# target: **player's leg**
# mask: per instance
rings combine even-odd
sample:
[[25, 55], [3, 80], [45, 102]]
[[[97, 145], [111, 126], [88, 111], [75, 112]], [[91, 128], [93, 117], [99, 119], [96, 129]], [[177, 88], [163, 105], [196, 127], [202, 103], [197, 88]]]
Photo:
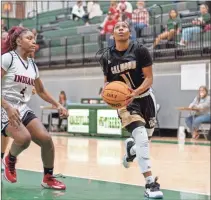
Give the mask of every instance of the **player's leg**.
[[[130, 106], [127, 107], [124, 112], [120, 111], [119, 112], [123, 125], [132, 135], [134, 139], [135, 144], [135, 153], [133, 147], [126, 146], [126, 151], [131, 153], [130, 154], [136, 153], [136, 157], [142, 174], [144, 175], [146, 182], [146, 187], [145, 196], [152, 198], [162, 198], [163, 194], [160, 190], [160, 185], [158, 184], [156, 179], [152, 176], [150, 158], [149, 143], [147, 131], [145, 127], [145, 121], [141, 116], [141, 108], [140, 104], [143, 103], [143, 107], [147, 105], [146, 103], [149, 99], [145, 99], [142, 103], [140, 99], [137, 100], [137, 99], [132, 102]], [[127, 153], [123, 160], [123, 166], [125, 162], [126, 163], [130, 162], [130, 161], [127, 157]]]
[[5, 152], [9, 141], [9, 137], [2, 135], [1, 138], [1, 159], [5, 158], [4, 157]]
[[[4, 135], [2, 135], [1, 138], [1, 156], [2, 162], [3, 160], [7, 146], [9, 141], [9, 137], [8, 137]], [[2, 163], [1, 168], [2, 166], [1, 170], [4, 171], [4, 166]]]
[[27, 117], [28, 119], [26, 123], [26, 127], [30, 133], [33, 141], [34, 142], [41, 147], [41, 154], [43, 163], [44, 171], [44, 177], [42, 182], [42, 186], [46, 188], [50, 188], [55, 189], [62, 190], [66, 189], [66, 186], [61, 182], [56, 180], [53, 175], [54, 161], [54, 153], [55, 155], [54, 145], [51, 137], [39, 119], [35, 117], [33, 113], [29, 113]]
[[8, 155], [4, 157], [3, 161], [4, 167], [5, 165], [4, 175], [5, 179], [10, 182], [13, 183], [17, 181], [15, 165], [17, 160], [17, 156], [30, 145], [31, 139], [31, 137], [29, 133], [22, 123], [17, 129], [9, 124], [5, 127], [4, 126], [3, 132], [6, 132], [8, 136], [12, 137], [14, 140], [10, 148]]

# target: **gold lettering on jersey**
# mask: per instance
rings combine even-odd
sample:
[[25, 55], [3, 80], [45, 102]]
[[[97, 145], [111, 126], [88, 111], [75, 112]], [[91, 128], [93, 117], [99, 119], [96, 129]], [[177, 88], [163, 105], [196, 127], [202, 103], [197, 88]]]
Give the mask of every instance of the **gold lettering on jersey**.
[[123, 63], [119, 65], [111, 67], [111, 71], [113, 74], [117, 74], [131, 69], [135, 69], [136, 67], [136, 61], [131, 61], [129, 62]]
[[34, 80], [34, 79], [27, 77], [19, 75], [15, 75], [14, 81], [16, 82], [25, 83], [23, 84], [33, 85], [34, 86], [35, 85]]

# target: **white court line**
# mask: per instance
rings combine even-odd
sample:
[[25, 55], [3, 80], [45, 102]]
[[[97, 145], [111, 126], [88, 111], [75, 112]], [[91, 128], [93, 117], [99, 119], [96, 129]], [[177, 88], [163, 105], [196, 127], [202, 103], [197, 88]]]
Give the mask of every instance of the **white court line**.
[[[144, 187], [144, 186], [136, 184], [130, 184], [122, 182], [117, 182], [104, 179], [105, 180], [92, 178], [86, 177], [76, 176], [72, 175], [68, 175], [61, 173], [63, 175], [67, 177], [74, 178], [82, 179], [86, 179], [95, 181], [99, 181], [111, 183], [124, 184], [124, 185], [139, 186]], [[191, 191], [178, 190], [163, 188], [160, 190], [165, 189], [163, 190], [168, 190], [178, 192], [180, 192], [194, 194], [205, 195], [209, 196], [211, 194], [207, 193], [202, 193]], [[28, 171], [34, 172], [38, 172], [43, 173], [43, 171], [39, 170], [32, 170], [21, 168], [16, 168], [18, 169]]]

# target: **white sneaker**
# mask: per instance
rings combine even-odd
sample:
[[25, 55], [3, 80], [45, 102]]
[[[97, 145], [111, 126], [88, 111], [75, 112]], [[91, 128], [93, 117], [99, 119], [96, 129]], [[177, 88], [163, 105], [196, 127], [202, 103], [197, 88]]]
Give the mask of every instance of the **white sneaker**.
[[160, 192], [160, 185], [161, 184], [157, 183], [158, 178], [156, 177], [154, 182], [150, 184], [146, 184], [145, 188], [146, 188], [144, 195], [145, 197], [153, 199], [161, 199], [163, 198], [163, 194], [161, 190]]
[[132, 138], [128, 138], [127, 140], [126, 138], [125, 145], [125, 151], [126, 153], [123, 158], [123, 162], [122, 163], [125, 168], [129, 168], [129, 163], [132, 162], [133, 162], [134, 158], [135, 160], [136, 155], [132, 155], [130, 154], [130, 150], [135, 144], [134, 139]]

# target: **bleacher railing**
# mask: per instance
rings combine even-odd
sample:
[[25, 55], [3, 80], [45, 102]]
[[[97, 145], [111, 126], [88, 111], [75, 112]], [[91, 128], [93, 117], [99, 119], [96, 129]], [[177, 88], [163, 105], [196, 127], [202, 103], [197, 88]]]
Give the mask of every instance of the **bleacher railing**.
[[[97, 64], [95, 57], [96, 52], [100, 49], [107, 47], [106, 35], [103, 40], [99, 33], [91, 34], [78, 35], [70, 37], [64, 37], [52, 38], [48, 40], [44, 40], [45, 42], [45, 48], [41, 48], [37, 55], [37, 61], [40, 66], [46, 66], [51, 67], [60, 65], [66, 67], [80, 65], [80, 66]], [[186, 46], [182, 46], [179, 44], [185, 28], [184, 27], [180, 34], [175, 34], [174, 38], [170, 41], [166, 40], [161, 40], [155, 49], [152, 47], [153, 43], [158, 35], [151, 35], [152, 31], [154, 33], [159, 26], [157, 25], [153, 25], [150, 27], [148, 27], [141, 37], [136, 39], [142, 43], [148, 48], [152, 56], [154, 61], [161, 61], [189, 59], [197, 59], [201, 58], [210, 57], [211, 53], [211, 31], [204, 31], [204, 27], [200, 26], [197, 33], [189, 33], [186, 26], [186, 33], [191, 35], [192, 39]], [[150, 32], [145, 32], [148, 30]]]
[[[189, 59], [196, 59], [210, 57], [211, 53], [211, 24], [203, 24], [193, 25], [192, 22], [198, 14], [188, 17], [181, 18], [182, 26], [179, 33], [176, 30], [176, 25], [174, 36], [169, 40], [165, 39], [161, 39], [159, 43], [155, 48], [153, 44], [160, 34], [166, 31], [166, 22], [163, 21], [163, 11], [161, 6], [154, 5], [148, 9], [150, 17], [150, 24], [139, 32], [136, 31], [136, 35], [141, 36], [136, 39], [149, 49], [154, 61], [161, 61]], [[83, 26], [79, 27], [74, 27], [78, 30], [74, 30], [78, 33], [73, 36], [63, 37], [60, 36], [49, 39], [43, 38], [44, 43], [37, 55], [37, 61], [40, 66], [46, 66], [50, 67], [55, 66], [62, 66], [67, 67], [76, 65], [81, 66], [88, 65], [92, 66], [97, 63], [95, 57], [96, 52], [100, 49], [108, 46], [109, 44], [111, 35], [100, 35], [100, 31], [97, 24], [91, 24], [90, 27]], [[188, 34], [189, 42], [185, 45], [181, 45], [181, 38]], [[73, 35], [72, 28], [70, 27], [71, 31], [70, 35]], [[95, 31], [90, 33], [89, 29]], [[161, 11], [158, 11], [157, 7], [159, 7]], [[79, 34], [79, 32], [83, 32], [83, 34]], [[82, 28], [85, 31], [81, 31]]]

